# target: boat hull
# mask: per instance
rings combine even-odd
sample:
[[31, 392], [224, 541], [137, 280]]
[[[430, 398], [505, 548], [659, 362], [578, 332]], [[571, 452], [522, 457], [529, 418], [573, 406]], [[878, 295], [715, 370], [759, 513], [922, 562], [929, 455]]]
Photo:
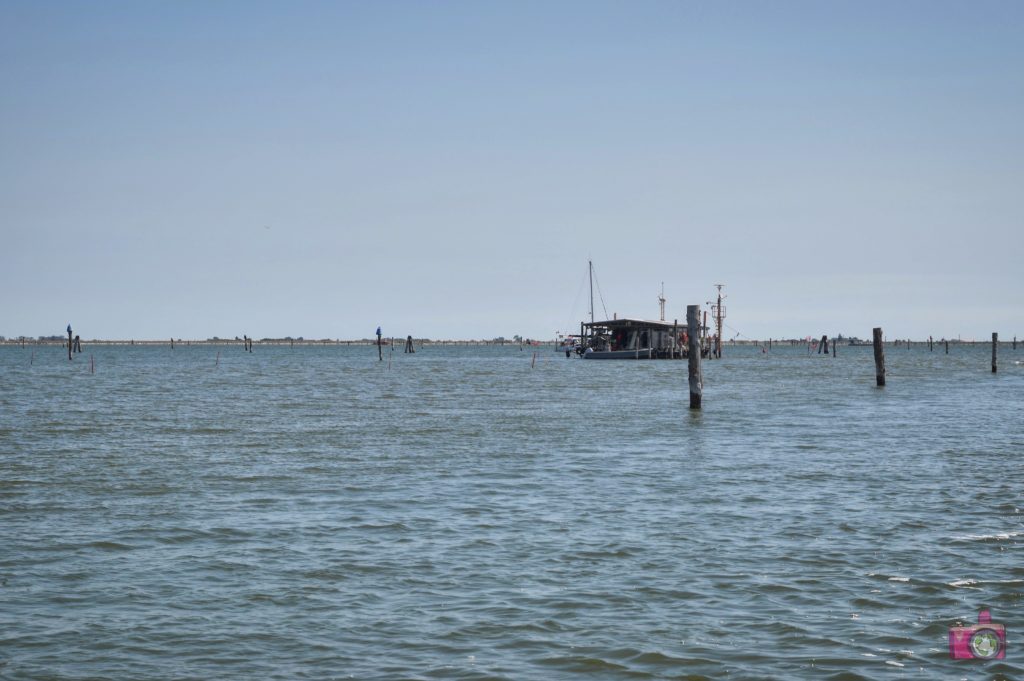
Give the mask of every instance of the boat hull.
[[596, 351], [583, 354], [583, 359], [614, 359], [619, 360], [648, 359], [652, 358], [652, 348], [644, 348], [646, 349], [632, 350], [606, 351]]

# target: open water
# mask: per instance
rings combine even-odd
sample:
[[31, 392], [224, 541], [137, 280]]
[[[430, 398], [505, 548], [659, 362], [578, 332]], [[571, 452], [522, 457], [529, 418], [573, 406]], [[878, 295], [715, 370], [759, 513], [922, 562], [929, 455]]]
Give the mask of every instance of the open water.
[[[889, 386], [876, 389], [871, 348], [840, 347], [838, 358], [809, 355], [804, 347], [727, 348], [724, 360], [705, 363], [704, 410], [689, 412], [685, 362], [588, 362], [543, 351], [505, 347], [429, 347], [379, 363], [374, 347], [214, 347], [88, 347], [70, 363], [61, 347], [0, 347], [0, 679], [903, 679], [1024, 679], [1024, 350], [1000, 349], [1000, 373], [990, 374], [990, 346], [886, 348]], [[1009, 630], [1005, 661], [950, 660], [946, 633], [958, 620], [970, 624], [983, 605]]]

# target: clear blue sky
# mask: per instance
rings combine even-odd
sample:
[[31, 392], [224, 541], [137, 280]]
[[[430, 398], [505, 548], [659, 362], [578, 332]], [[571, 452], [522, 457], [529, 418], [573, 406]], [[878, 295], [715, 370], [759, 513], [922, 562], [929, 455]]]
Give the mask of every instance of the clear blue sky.
[[0, 335], [61, 334], [69, 320], [85, 338], [192, 338], [248, 336], [366, 337], [382, 324], [385, 335], [466, 338], [520, 335], [547, 338], [578, 326], [587, 304], [581, 289], [592, 256], [609, 314], [656, 318], [658, 288], [664, 282], [670, 317], [685, 317], [685, 304], [711, 301], [715, 283], [726, 283], [730, 332], [756, 337], [838, 333], [868, 337], [876, 324], [890, 337], [1024, 335], [1024, 3], [1018, 2], [131, 2], [0, 2]]

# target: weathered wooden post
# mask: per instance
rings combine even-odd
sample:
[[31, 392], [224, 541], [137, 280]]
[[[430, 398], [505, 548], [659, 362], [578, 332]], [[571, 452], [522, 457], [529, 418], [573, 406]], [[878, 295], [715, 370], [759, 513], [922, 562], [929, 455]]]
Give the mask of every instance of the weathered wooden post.
[[933, 337], [931, 336], [929, 336], [929, 351], [932, 352], [933, 350]]
[[837, 355], [837, 351], [838, 339], [833, 339], [832, 344], [832, 353], [834, 359]]
[[998, 333], [994, 332], [992, 334], [992, 356], [991, 369], [992, 373], [997, 373], [997, 355], [998, 337]]
[[376, 331], [378, 352], [379, 356], [379, 361], [382, 361], [382, 348], [381, 343], [382, 335], [381, 328], [382, 327], [378, 326]]
[[945, 354], [948, 355], [949, 353], [949, 341], [947, 340], [945, 340]]
[[67, 327], [68, 337], [68, 357], [69, 361], [72, 360], [72, 328], [69, 323]]
[[702, 393], [702, 381], [700, 360], [701, 358], [700, 337], [699, 305], [687, 305], [688, 352], [688, 377], [690, 397], [690, 409], [701, 409]]
[[1016, 350], [1017, 348], [1017, 338], [1015, 334], [1013, 341], [1013, 350]]
[[884, 359], [884, 351], [882, 343], [882, 330], [879, 326], [873, 329], [873, 340], [874, 356], [876, 371], [876, 386], [881, 387], [886, 385]]
[[173, 351], [174, 349], [174, 341], [173, 336], [170, 340], [170, 346]]

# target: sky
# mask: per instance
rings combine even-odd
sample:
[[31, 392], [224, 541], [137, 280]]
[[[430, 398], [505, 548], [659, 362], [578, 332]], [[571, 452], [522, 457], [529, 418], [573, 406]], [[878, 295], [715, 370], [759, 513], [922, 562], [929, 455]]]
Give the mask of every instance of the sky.
[[249, 337], [365, 338], [380, 325], [385, 336], [439, 338], [552, 337], [588, 318], [587, 262], [593, 260], [599, 292], [595, 313], [656, 319], [662, 284], [669, 318], [685, 319], [685, 306], [714, 300], [715, 284], [725, 284], [727, 339], [840, 334], [867, 337], [880, 325], [889, 338], [1024, 336], [1024, 2], [258, 2], [0, 2], [0, 336], [63, 334], [68, 322], [86, 339]]

